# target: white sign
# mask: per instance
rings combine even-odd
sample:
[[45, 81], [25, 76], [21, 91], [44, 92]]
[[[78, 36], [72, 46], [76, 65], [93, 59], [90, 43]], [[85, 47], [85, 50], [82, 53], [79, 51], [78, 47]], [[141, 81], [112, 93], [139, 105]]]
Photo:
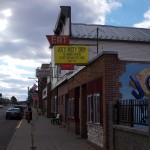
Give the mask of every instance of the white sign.
[[47, 68], [49, 69], [36, 69], [36, 77], [46, 77], [51, 76], [52, 78], [53, 74], [53, 69], [51, 68]]

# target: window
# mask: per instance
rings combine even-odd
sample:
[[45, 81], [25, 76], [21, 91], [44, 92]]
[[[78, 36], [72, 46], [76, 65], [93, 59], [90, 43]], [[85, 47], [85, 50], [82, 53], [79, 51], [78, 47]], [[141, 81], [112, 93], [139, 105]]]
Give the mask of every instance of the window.
[[94, 109], [93, 118], [93, 122], [96, 123], [100, 123], [100, 95], [98, 94], [94, 94], [93, 97], [93, 102], [94, 106], [93, 104], [94, 108], [93, 111]]
[[88, 111], [87, 115], [89, 116], [87, 116], [88, 120], [88, 122], [92, 122], [92, 110], [93, 112], [92, 107], [92, 95], [89, 95], [87, 98], [87, 109], [88, 109], [87, 113]]
[[70, 99], [68, 101], [68, 116], [70, 117], [74, 117], [74, 98]]
[[51, 112], [56, 113], [57, 111], [57, 98], [53, 97], [52, 96], [51, 103]]
[[88, 95], [87, 98], [87, 121], [93, 123], [91, 122], [98, 124], [100, 123], [100, 95], [98, 94], [94, 94], [92, 95]]

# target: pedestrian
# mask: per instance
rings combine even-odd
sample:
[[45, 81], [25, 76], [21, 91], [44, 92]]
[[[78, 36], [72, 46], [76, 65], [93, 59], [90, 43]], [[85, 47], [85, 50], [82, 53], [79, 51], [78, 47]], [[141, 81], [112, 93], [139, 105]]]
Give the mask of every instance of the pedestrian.
[[31, 119], [32, 121], [32, 111], [31, 107], [28, 107], [28, 110], [26, 114], [26, 118], [28, 122], [29, 124]]

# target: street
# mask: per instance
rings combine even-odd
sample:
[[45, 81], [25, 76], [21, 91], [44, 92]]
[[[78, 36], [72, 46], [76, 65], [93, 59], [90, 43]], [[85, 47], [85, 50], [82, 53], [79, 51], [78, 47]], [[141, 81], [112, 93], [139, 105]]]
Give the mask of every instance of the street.
[[4, 107], [0, 109], [0, 150], [5, 150], [7, 147], [12, 137], [15, 132], [16, 128], [20, 121], [21, 120], [6, 120], [5, 118], [5, 114], [6, 110], [11, 106], [4, 106]]

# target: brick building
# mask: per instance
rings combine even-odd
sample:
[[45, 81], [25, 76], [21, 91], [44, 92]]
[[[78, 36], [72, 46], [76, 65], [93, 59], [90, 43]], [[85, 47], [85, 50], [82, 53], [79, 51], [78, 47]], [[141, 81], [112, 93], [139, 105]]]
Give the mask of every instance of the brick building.
[[[73, 70], [61, 70], [60, 65], [56, 65], [54, 57], [55, 53], [53, 45], [51, 45], [51, 65], [53, 69], [53, 78], [50, 83], [51, 90], [49, 107], [50, 115], [60, 113], [62, 124], [75, 133], [87, 138], [88, 141], [102, 150], [118, 150], [122, 147], [117, 147], [120, 136], [114, 133], [119, 133], [118, 127], [114, 129], [113, 114], [113, 103], [121, 100], [137, 98], [148, 97], [150, 93], [149, 86], [150, 50], [149, 52], [150, 44], [150, 30], [148, 29], [109, 26], [105, 25], [97, 25], [74, 23], [71, 22], [71, 7], [65, 6], [61, 6], [61, 10], [54, 30], [54, 35], [58, 36], [63, 35], [69, 35], [70, 39], [70, 45], [87, 45], [89, 54], [88, 58], [89, 62], [86, 66], [81, 66], [75, 65]], [[134, 146], [131, 144], [127, 144], [129, 149], [135, 146], [136, 147], [135, 141]], [[147, 144], [145, 150], [149, 149]], [[144, 85], [146, 79], [147, 86]], [[145, 141], [149, 139], [148, 135]], [[124, 142], [128, 143], [126, 138]], [[138, 129], [135, 130], [139, 133]], [[138, 136], [137, 134], [133, 136]]]

